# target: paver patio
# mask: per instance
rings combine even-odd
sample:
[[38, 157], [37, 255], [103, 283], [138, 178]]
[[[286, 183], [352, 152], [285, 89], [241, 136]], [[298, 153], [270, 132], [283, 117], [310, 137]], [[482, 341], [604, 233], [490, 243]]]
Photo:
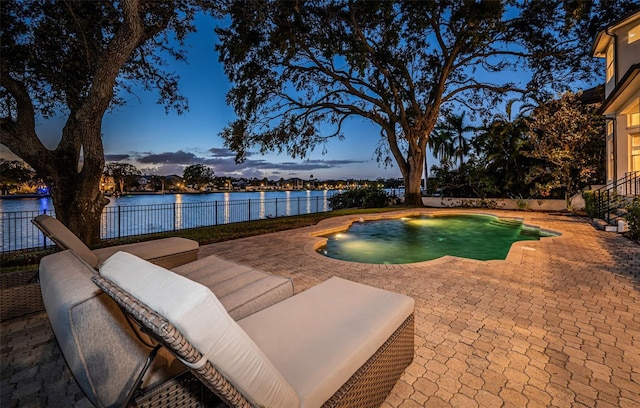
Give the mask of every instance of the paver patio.
[[[199, 257], [214, 254], [280, 275], [292, 276], [297, 293], [334, 276], [406, 294], [415, 299], [416, 347], [414, 359], [382, 406], [387, 407], [455, 406], [460, 407], [569, 407], [640, 407], [640, 246], [616, 234], [597, 231], [583, 218], [543, 213], [465, 210], [526, 219], [526, 223], [561, 232], [562, 236], [518, 243], [505, 261], [476, 261], [449, 257], [425, 263], [406, 265], [371, 265], [351, 263], [325, 258], [311, 250], [318, 239], [310, 236], [310, 232], [337, 227], [360, 217], [350, 216], [330, 219], [315, 226], [203, 246]], [[1, 407], [77, 407], [90, 406], [66, 368], [44, 313], [1, 323]], [[443, 210], [422, 210], [429, 213]]]

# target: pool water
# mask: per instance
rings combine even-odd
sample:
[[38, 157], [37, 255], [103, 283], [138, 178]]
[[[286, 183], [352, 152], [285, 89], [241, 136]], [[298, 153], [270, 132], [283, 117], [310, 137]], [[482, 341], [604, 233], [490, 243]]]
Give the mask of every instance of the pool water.
[[317, 250], [322, 254], [332, 258], [348, 261], [377, 264], [399, 264], [419, 262], [436, 259], [446, 255], [481, 260], [505, 259], [513, 243], [517, 241], [530, 240], [538, 240], [543, 237], [556, 235], [535, 228], [524, 226], [521, 221], [513, 219], [500, 219], [496, 216], [463, 214], [465, 215], [432, 215], [389, 220], [358, 222], [352, 224], [348, 231], [327, 236], [328, 240], [326, 246]]

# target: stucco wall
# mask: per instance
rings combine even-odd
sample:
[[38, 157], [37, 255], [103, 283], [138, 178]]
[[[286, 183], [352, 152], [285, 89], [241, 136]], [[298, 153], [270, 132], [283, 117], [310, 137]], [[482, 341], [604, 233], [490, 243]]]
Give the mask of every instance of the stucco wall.
[[[511, 199], [489, 198], [484, 201], [490, 203], [491, 208], [513, 210], [524, 209], [538, 211], [562, 211], [566, 209], [566, 204], [564, 199], [530, 199], [522, 200], [527, 203], [527, 208], [518, 208], [516, 200]], [[480, 199], [468, 198], [444, 197], [423, 197], [422, 199], [425, 206], [430, 207], [442, 208], [451, 207], [480, 207]], [[584, 209], [584, 200], [579, 193], [572, 198], [572, 205], [574, 209]]]

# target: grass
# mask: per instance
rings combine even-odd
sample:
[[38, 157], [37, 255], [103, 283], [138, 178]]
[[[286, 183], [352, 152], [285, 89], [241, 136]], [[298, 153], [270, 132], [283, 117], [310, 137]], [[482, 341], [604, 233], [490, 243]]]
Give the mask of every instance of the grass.
[[[334, 211], [251, 221], [168, 232], [103, 241], [92, 247], [95, 248], [158, 239], [173, 236], [188, 238], [196, 241], [203, 245], [269, 233], [315, 225], [321, 220], [338, 216], [384, 212], [398, 210], [400, 207], [388, 207], [384, 208], [348, 209]], [[10, 272], [37, 268], [39, 261], [42, 257], [55, 252], [55, 248], [45, 250], [31, 250], [0, 254], [1, 272]]]

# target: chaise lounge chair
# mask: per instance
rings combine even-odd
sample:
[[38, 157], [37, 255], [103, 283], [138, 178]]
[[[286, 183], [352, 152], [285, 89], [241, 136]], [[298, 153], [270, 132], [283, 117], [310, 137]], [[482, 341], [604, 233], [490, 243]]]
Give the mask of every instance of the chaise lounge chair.
[[413, 298], [334, 277], [314, 287], [235, 322], [209, 289], [191, 280], [128, 254], [120, 252], [108, 259], [92, 279], [109, 296], [153, 338], [179, 358], [198, 379], [231, 407], [375, 407], [381, 404], [413, 358], [414, 343]]
[[[131, 324], [117, 304], [90, 280], [99, 273], [70, 249], [46, 256], [41, 260], [39, 271], [43, 303], [54, 334], [66, 363], [83, 393], [94, 406], [109, 408], [126, 406], [129, 399], [136, 407], [210, 406], [219, 399], [199, 381], [166, 349], [157, 350], [132, 398], [129, 392], [155, 346], [135, 324]], [[233, 319], [241, 319], [294, 295], [293, 283], [290, 278], [275, 275], [212, 255], [173, 269], [175, 273], [205, 286], [213, 292]], [[132, 276], [139, 273], [135, 265], [125, 268]]]
[[171, 268], [191, 262], [197, 259], [199, 244], [195, 241], [178, 237], [173, 237], [137, 243], [121, 245], [91, 250], [72, 232], [58, 220], [45, 214], [33, 218], [32, 223], [62, 250], [70, 249], [91, 266], [97, 268], [109, 257], [119, 251], [128, 252], [148, 261], [166, 268]]

